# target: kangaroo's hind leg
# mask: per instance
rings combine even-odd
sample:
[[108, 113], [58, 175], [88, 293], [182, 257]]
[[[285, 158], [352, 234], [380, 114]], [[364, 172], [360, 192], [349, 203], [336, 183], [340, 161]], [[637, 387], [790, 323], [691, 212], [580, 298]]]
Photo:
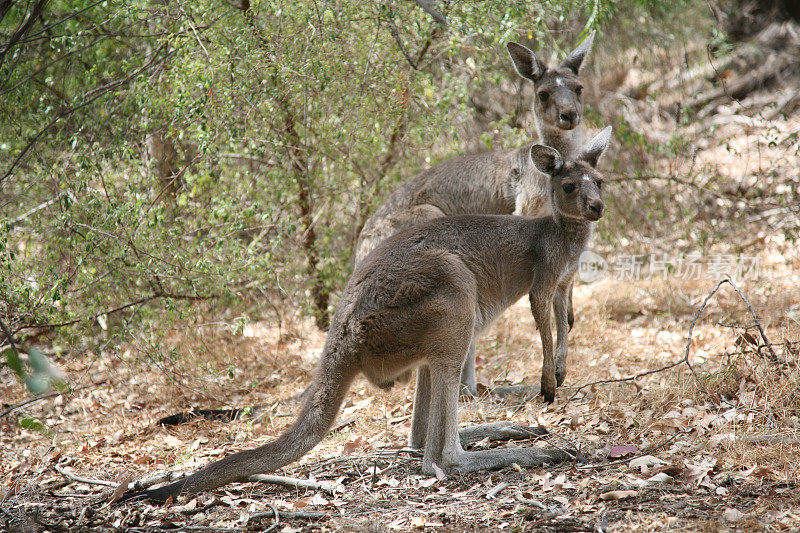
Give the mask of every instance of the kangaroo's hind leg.
[[516, 463], [521, 466], [540, 466], [544, 464], [561, 462], [573, 457], [569, 452], [552, 448], [505, 448], [476, 451], [464, 451], [458, 431], [458, 392], [460, 368], [445, 364], [441, 361], [433, 360], [430, 365], [431, 379], [431, 396], [427, 436], [422, 469], [429, 474], [434, 474], [434, 463], [445, 471], [461, 473], [495, 469], [506, 467]]

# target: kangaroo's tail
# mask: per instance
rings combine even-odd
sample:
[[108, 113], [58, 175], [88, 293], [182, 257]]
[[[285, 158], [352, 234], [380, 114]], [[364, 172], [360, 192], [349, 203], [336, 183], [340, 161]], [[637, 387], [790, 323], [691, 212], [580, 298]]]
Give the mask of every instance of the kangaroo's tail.
[[304, 395], [304, 404], [294, 423], [275, 440], [259, 447], [230, 455], [208, 465], [186, 478], [155, 489], [125, 494], [122, 499], [146, 498], [160, 502], [166, 501], [170, 496], [174, 498], [183, 493], [192, 494], [216, 488], [237, 481], [244, 481], [251, 475], [271, 472], [299, 459], [325, 438], [337, 415], [340, 407], [358, 370], [355, 364], [344, 364], [338, 354], [327, 353], [323, 355], [312, 384]]

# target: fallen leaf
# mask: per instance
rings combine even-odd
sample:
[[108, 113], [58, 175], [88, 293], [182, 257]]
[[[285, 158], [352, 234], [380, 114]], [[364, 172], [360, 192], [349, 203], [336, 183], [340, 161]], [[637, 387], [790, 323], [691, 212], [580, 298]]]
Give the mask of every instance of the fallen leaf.
[[447, 475], [446, 474], [436, 463], [432, 463], [432, 467], [435, 473], [437, 479], [441, 481], [442, 480], [446, 479]]
[[390, 478], [383, 478], [377, 482], [376, 486], [381, 486], [386, 485], [390, 487], [395, 488], [400, 485], [400, 481], [398, 480], [393, 476]]
[[346, 442], [343, 446], [342, 452], [344, 455], [348, 455], [362, 447], [364, 444], [364, 440], [362, 436], [358, 436], [354, 441]]
[[419, 516], [415, 517], [412, 517], [410, 521], [410, 525], [415, 528], [424, 528], [426, 524], [425, 517]]
[[646, 480], [646, 484], [668, 483], [673, 481], [673, 478], [664, 472], [660, 472], [651, 477]]
[[648, 468], [667, 463], [660, 458], [650, 455], [644, 455], [646, 456], [639, 457], [632, 459], [629, 463], [629, 468], [633, 469], [637, 469], [644, 470], [644, 468]]
[[107, 503], [113, 503], [120, 499], [127, 489], [129, 484], [133, 481], [133, 476], [130, 472], [124, 471], [119, 475], [115, 481], [119, 484], [118, 485], [113, 492], [109, 498]]
[[631, 454], [638, 452], [638, 448], [633, 445], [616, 445], [611, 447], [609, 454], [609, 458], [616, 458]]
[[632, 498], [638, 495], [638, 491], [634, 490], [615, 490], [600, 494], [599, 499], [606, 501], [613, 501], [625, 499]]
[[746, 514], [741, 512], [734, 508], [726, 508], [721, 517], [726, 521], [731, 522], [737, 522], [741, 520]]

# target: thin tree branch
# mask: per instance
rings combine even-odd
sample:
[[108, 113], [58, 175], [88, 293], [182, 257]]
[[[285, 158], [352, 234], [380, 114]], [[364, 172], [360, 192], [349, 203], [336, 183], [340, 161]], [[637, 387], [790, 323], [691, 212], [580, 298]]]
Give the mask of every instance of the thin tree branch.
[[[25, 34], [29, 32], [36, 19], [41, 15], [48, 0], [38, 0], [29, 13], [27, 19], [20, 26], [17, 30], [11, 37], [8, 42], [0, 51], [0, 66], [2, 66], [6, 55], [22, 38]], [[6, 6], [2, 6], [6, 11], [3, 13], [4, 17], [7, 11]]]
[[8, 168], [6, 172], [0, 177], [0, 184], [11, 175], [21, 160], [36, 143], [44, 133], [62, 119], [87, 106], [113, 90], [127, 83], [133, 79], [156, 62], [159, 52], [169, 44], [164, 42], [155, 52], [150, 60], [125, 78], [111, 82], [91, 90], [84, 94], [82, 99], [85, 99], [82, 103], [65, 110], [60, 111], [56, 116], [33, 137], [20, 152]]
[[12, 412], [25, 406], [42, 400], [61, 395], [71, 394], [77, 391], [85, 389], [95, 385], [96, 384], [91, 384], [69, 389], [68, 391], [53, 391], [36, 396], [9, 406], [2, 411], [0, 411], [0, 418], [4, 417]]
[[394, 14], [390, 11], [388, 19], [388, 24], [391, 34], [397, 43], [399, 47], [401, 52], [404, 56], [410, 65], [414, 70], [418, 70], [418, 64], [415, 60], [410, 54], [403, 43], [396, 25], [394, 21]]
[[435, 2], [431, 0], [415, 0], [417, 5], [432, 17], [436, 22], [445, 27], [448, 25], [446, 17], [433, 6], [435, 6]]
[[36, 324], [28, 324], [17, 328], [15, 332], [33, 328], [41, 328], [54, 329], [69, 326], [84, 321], [96, 319], [100, 316], [114, 314], [135, 306], [160, 298], [170, 298], [178, 300], [183, 300], [198, 301], [211, 299], [213, 296], [195, 295], [186, 295], [163, 292], [157, 292], [153, 294], [105, 311], [99, 312], [92, 315], [58, 323]]
[[743, 300], [754, 319], [765, 345], [769, 350], [771, 355], [766, 357], [777, 366], [783, 364], [773, 351], [772, 346], [769, 342], [757, 316], [750, 303], [738, 287], [730, 279], [726, 278], [719, 281], [703, 301], [696, 313], [690, 325], [687, 335], [684, 356], [679, 360], [656, 369], [646, 371], [629, 377], [603, 380], [587, 383], [576, 388], [568, 400], [571, 400], [584, 388], [602, 384], [611, 383], [634, 382], [638, 379], [646, 376], [668, 370], [682, 364], [686, 364], [692, 373], [699, 387], [707, 396], [712, 397], [701, 381], [689, 359], [693, 330], [701, 314], [710, 300], [723, 284], [729, 284]]

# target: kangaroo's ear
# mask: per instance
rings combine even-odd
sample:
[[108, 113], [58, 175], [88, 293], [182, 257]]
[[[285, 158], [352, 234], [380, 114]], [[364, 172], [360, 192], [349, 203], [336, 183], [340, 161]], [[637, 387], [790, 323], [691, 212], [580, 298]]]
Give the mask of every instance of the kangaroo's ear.
[[596, 167], [600, 158], [608, 146], [610, 141], [612, 130], [612, 126], [607, 126], [589, 142], [578, 157], [578, 159], [586, 162], [593, 167]]
[[569, 68], [571, 70], [577, 75], [579, 72], [585, 58], [591, 52], [596, 31], [594, 29], [584, 40], [580, 45], [573, 50], [565, 60], [561, 63], [561, 67]]
[[560, 171], [563, 166], [563, 160], [559, 152], [555, 149], [544, 145], [536, 144], [531, 147], [530, 155], [533, 162], [537, 169], [545, 174], [552, 175]]
[[544, 73], [547, 69], [546, 65], [538, 59], [534, 52], [522, 45], [515, 42], [508, 42], [507, 48], [515, 68], [519, 75], [524, 78], [531, 80], [535, 83], [539, 81]]

